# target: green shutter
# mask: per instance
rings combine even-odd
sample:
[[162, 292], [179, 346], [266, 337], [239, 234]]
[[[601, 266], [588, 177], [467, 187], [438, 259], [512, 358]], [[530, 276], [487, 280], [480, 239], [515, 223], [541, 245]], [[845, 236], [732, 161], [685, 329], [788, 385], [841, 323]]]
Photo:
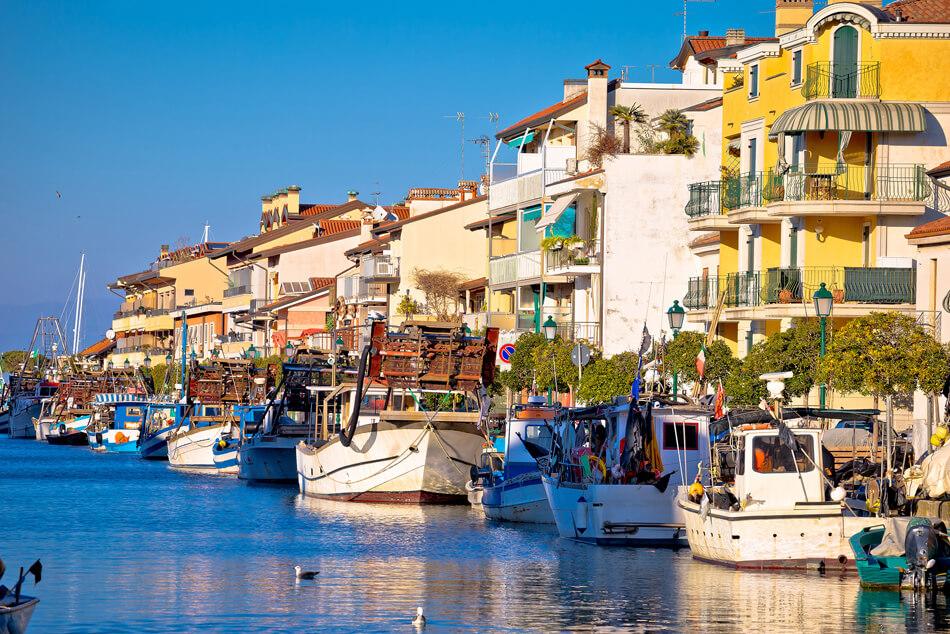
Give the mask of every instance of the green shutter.
[[835, 30], [834, 39], [833, 92], [832, 96], [836, 98], [853, 98], [857, 96], [857, 81], [858, 77], [857, 66], [858, 44], [858, 33], [854, 27], [845, 26]]

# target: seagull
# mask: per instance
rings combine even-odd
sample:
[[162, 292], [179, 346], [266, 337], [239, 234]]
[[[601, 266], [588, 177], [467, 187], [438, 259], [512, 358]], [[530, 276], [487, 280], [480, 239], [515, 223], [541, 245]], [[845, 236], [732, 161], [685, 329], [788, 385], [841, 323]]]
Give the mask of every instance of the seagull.
[[57, 198], [61, 198], [62, 196], [61, 192], [57, 190], [55, 193]]
[[417, 614], [414, 620], [412, 621], [412, 625], [419, 629], [422, 629], [426, 627], [427, 620], [423, 613], [423, 607], [417, 607]]
[[295, 565], [294, 567], [297, 580], [313, 580], [319, 573], [319, 571], [303, 571], [299, 565]]

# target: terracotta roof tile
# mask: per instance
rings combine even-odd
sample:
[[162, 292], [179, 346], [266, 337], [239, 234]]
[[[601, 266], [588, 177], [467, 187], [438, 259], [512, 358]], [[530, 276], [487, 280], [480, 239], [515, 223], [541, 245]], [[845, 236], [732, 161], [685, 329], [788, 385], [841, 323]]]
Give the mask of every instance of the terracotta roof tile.
[[361, 221], [357, 220], [329, 219], [324, 219], [318, 221], [322, 231], [321, 236], [325, 236], [348, 231], [358, 230], [361, 225]]
[[336, 204], [301, 204], [299, 214], [301, 216], [311, 216], [325, 212], [337, 206]]
[[883, 7], [883, 12], [894, 21], [914, 23], [941, 24], [950, 23], [950, 0], [898, 0]]
[[515, 132], [523, 132], [525, 128], [542, 123], [557, 115], [574, 108], [585, 103], [587, 99], [587, 91], [585, 90], [572, 97], [569, 99], [555, 103], [532, 114], [520, 120], [501, 131], [496, 134], [496, 138], [501, 139], [510, 136]]
[[309, 280], [313, 290], [317, 290], [331, 286], [335, 284], [335, 278], [331, 277], [313, 277]]
[[720, 96], [690, 106], [683, 109], [682, 112], [705, 112], [722, 106], [723, 98]]
[[931, 176], [938, 177], [944, 176], [950, 173], [950, 159], [933, 168], [928, 170], [927, 174]]
[[688, 245], [690, 248], [694, 248], [716, 244], [720, 242], [720, 235], [717, 231], [716, 233], [708, 233], [700, 236], [691, 241]]
[[78, 357], [85, 357], [96, 356], [109, 350], [116, 344], [112, 339], [105, 338], [95, 343], [78, 353]]
[[904, 236], [908, 239], [922, 238], [946, 235], [950, 235], [950, 217], [943, 217], [924, 224], [920, 225]]
[[670, 67], [677, 69], [682, 69], [688, 57], [692, 56], [698, 58], [705, 53], [704, 58], [712, 59], [731, 56], [738, 50], [746, 47], [765, 42], [776, 42], [778, 38], [770, 37], [746, 37], [743, 44], [726, 46], [726, 36], [714, 36], [699, 35], [695, 36], [688, 36], [681, 46], [679, 53], [670, 63]]
[[355, 247], [346, 251], [344, 255], [349, 256], [374, 251], [389, 243], [391, 239], [388, 235], [382, 237], [373, 239], [360, 243]]
[[401, 227], [405, 225], [458, 209], [465, 206], [478, 203], [487, 200], [487, 196], [477, 196], [472, 198], [423, 213], [401, 220], [380, 224], [372, 229], [372, 233], [384, 233]]

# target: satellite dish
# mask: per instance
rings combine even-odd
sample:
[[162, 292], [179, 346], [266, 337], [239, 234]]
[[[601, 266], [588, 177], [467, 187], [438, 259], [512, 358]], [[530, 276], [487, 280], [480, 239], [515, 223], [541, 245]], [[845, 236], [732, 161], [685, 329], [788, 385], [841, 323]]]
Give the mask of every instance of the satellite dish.
[[116, 335], [115, 331], [112, 329], [108, 329], [105, 334], [106, 338], [110, 340], [114, 340]]
[[389, 214], [382, 206], [377, 205], [373, 211], [371, 212], [371, 216], [374, 221], [379, 222], [386, 220]]

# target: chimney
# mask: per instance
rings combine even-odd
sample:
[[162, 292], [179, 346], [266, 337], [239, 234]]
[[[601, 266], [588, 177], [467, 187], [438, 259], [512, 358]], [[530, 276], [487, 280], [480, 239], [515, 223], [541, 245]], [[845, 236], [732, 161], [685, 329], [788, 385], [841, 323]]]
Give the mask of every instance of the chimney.
[[707, 30], [702, 30], [698, 31], [698, 36], [701, 37], [708, 37], [709, 35], [709, 31]]
[[744, 29], [738, 28], [727, 29], [725, 36], [726, 40], [725, 45], [728, 46], [745, 45], [745, 33]]
[[598, 128], [606, 130], [608, 123], [607, 103], [608, 81], [608, 72], [611, 67], [600, 59], [586, 66], [587, 76], [587, 126], [578, 126], [578, 156], [584, 155]]
[[288, 210], [288, 214], [293, 215], [299, 214], [300, 208], [300, 194], [301, 188], [297, 185], [290, 185], [286, 191], [286, 202]]
[[[776, 0], [776, 9], [775, 36], [777, 37], [785, 33], [796, 30], [804, 26], [813, 14], [813, 0]], [[835, 1], [829, 0], [829, 3]]]
[[160, 247], [160, 255], [159, 259], [164, 260], [168, 258], [169, 254], [169, 244], [162, 244]]
[[347, 202], [351, 202], [357, 200], [359, 194], [360, 193], [354, 190], [351, 190], [347, 192]]

